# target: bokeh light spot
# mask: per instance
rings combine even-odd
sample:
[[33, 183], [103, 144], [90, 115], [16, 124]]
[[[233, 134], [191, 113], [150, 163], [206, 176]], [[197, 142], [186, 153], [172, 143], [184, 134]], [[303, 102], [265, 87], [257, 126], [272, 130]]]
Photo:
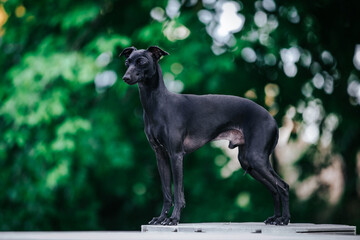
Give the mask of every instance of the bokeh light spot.
[[142, 183], [137, 183], [133, 185], [133, 192], [137, 195], [141, 195], [145, 194], [147, 190], [146, 186]]
[[165, 14], [165, 10], [160, 7], [157, 7], [153, 8], [150, 12], [150, 16], [155, 20], [156, 20], [160, 22], [164, 21], [166, 19]]
[[357, 44], [355, 47], [354, 55], [353, 59], [353, 63], [356, 69], [359, 70], [360, 70], [360, 44]]
[[279, 87], [278, 85], [273, 83], [270, 83], [266, 85], [264, 89], [266, 95], [270, 97], [275, 97], [279, 95], [280, 91]]
[[22, 5], [18, 6], [15, 10], [15, 13], [16, 17], [20, 18], [24, 16], [26, 12], [26, 10], [24, 6]]
[[245, 92], [244, 96], [247, 98], [254, 100], [258, 99], [257, 98], [257, 95], [255, 89], [249, 89], [249, 90]]
[[272, 66], [276, 65], [277, 60], [274, 54], [270, 53], [266, 54], [264, 57], [264, 61], [266, 65]]
[[239, 206], [241, 208], [247, 208], [249, 207], [251, 198], [250, 193], [246, 192], [243, 192], [241, 193], [237, 196], [236, 201], [237, 206]]
[[198, 12], [198, 17], [201, 22], [205, 24], [209, 24], [212, 20], [213, 19], [213, 15], [210, 11], [206, 10], [203, 9]]
[[241, 52], [241, 55], [246, 62], [252, 63], [256, 61], [257, 57], [255, 52], [252, 48], [248, 47], [244, 48]]
[[276, 9], [276, 5], [274, 1], [272, 0], [263, 0], [262, 5], [264, 9], [270, 12], [274, 12]]
[[312, 80], [313, 83], [316, 88], [321, 89], [323, 86], [325, 81], [323, 76], [321, 75], [323, 74], [317, 73], [316, 73]]
[[172, 64], [171, 67], [171, 71], [175, 74], [177, 75], [180, 74], [183, 70], [184, 69], [182, 64], [181, 64], [177, 62], [176, 62]]
[[260, 28], [265, 26], [267, 22], [267, 14], [265, 12], [261, 11], [257, 11], [254, 16], [254, 21], [257, 26], [260, 27]]

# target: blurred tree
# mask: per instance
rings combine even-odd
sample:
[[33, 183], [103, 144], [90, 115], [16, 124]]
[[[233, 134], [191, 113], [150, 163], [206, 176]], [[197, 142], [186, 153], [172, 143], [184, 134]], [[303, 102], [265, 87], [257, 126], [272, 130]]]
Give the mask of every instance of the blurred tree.
[[[212, 93], [230, 94], [247, 97], [266, 107], [279, 123], [281, 136], [274, 163], [291, 186], [292, 222], [346, 223], [360, 226], [360, 148], [359, 144], [360, 64], [360, 30], [356, 25], [359, 21], [359, 2], [354, 0], [345, 2], [334, 0], [312, 2], [260, 0], [229, 1], [225, 0], [154, 1], [104, 0], [100, 1], [2, 0], [0, 4], [0, 70], [3, 74], [0, 89], [0, 230], [57, 230], [116, 229], [136, 230], [160, 211], [161, 203], [160, 181], [157, 172], [155, 158], [143, 132], [142, 113], [136, 87], [130, 87], [118, 80], [125, 71], [123, 60], [116, 58], [120, 50], [132, 45], [142, 49], [155, 44], [170, 52], [161, 62], [167, 86], [171, 91], [201, 94]], [[210, 221], [261, 221], [272, 214], [272, 201], [263, 201], [271, 196], [260, 184], [243, 174], [229, 152], [216, 144], [209, 144], [189, 156], [185, 162], [185, 188], [188, 205], [183, 214], [183, 222]]]

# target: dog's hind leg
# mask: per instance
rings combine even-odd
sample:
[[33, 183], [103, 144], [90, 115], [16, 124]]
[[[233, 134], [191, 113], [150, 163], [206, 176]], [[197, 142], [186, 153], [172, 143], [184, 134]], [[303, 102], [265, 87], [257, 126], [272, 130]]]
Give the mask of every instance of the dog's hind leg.
[[264, 185], [271, 193], [273, 198], [274, 206], [274, 215], [265, 220], [265, 224], [275, 224], [275, 220], [281, 217], [281, 201], [280, 194], [277, 188], [272, 185], [269, 181], [262, 177], [262, 175], [258, 172], [256, 170], [252, 169], [249, 173], [252, 177]]
[[281, 201], [279, 192], [276, 187], [273, 186], [272, 182], [269, 181], [260, 174], [257, 170], [250, 166], [250, 165], [246, 158], [245, 149], [244, 145], [243, 145], [239, 147], [239, 154], [238, 158], [242, 167], [242, 168], [246, 171], [244, 172], [249, 174], [255, 179], [261, 183], [269, 190], [272, 195], [274, 203], [274, 216], [271, 217], [266, 220], [265, 221], [266, 224], [272, 224], [273, 221], [278, 218], [281, 217]]
[[278, 225], [282, 225], [283, 222], [286, 225], [290, 220], [289, 201], [289, 186], [286, 182], [282, 180], [274, 170], [275, 169], [271, 168], [270, 171], [276, 180], [277, 184], [276, 186], [281, 197], [282, 207], [282, 216], [281, 218], [277, 218], [275, 224]]
[[[265, 220], [265, 224], [286, 225], [290, 222], [289, 205], [289, 187], [275, 172], [270, 164], [268, 156], [252, 152], [252, 153], [247, 154], [247, 159], [249, 162], [252, 169], [251, 171], [255, 171], [251, 175], [266, 186], [272, 194], [274, 199], [274, 209], [275, 215]], [[280, 206], [282, 205], [283, 212], [281, 216]], [[279, 204], [281, 199], [281, 205]]]

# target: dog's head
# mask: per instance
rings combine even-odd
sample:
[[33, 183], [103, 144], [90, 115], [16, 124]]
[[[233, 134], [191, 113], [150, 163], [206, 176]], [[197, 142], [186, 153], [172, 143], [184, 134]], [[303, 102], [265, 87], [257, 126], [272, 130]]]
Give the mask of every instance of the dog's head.
[[134, 47], [130, 47], [125, 49], [121, 52], [119, 56], [125, 56], [126, 59], [125, 63], [127, 70], [122, 79], [129, 85], [133, 85], [139, 82], [143, 82], [153, 77], [156, 73], [157, 62], [159, 61], [162, 56], [168, 55], [168, 53], [156, 46], [152, 46], [145, 50], [144, 49], [138, 50]]

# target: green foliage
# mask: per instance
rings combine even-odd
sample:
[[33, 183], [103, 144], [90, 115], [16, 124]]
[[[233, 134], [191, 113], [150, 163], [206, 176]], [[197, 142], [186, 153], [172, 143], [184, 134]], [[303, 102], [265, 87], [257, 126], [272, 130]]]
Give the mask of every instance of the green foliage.
[[[1, 73], [0, 96], [0, 230], [136, 230], [160, 212], [162, 199], [155, 157], [143, 132], [142, 112], [137, 89], [122, 82], [121, 78], [125, 71], [124, 60], [117, 57], [122, 49], [132, 45], [138, 48], [158, 45], [171, 54], [160, 60], [166, 83], [174, 91], [199, 94], [215, 93], [236, 95], [250, 98], [268, 109], [288, 136], [272, 163], [283, 177], [290, 182], [292, 222], [346, 223], [360, 226], [359, 183], [360, 129], [358, 125], [360, 96], [352, 93], [349, 87], [358, 84], [360, 75], [353, 62], [355, 45], [360, 43], [358, 4], [355, 0], [340, 4], [335, 0], [315, 2], [258, 1], [242, 0], [236, 12], [244, 17], [244, 25], [239, 29], [223, 33], [223, 38], [217, 38], [216, 29], [221, 13], [219, 6], [199, 1], [139, 1], [107, 0], [97, 1], [9, 0], [0, 2], [7, 15], [0, 10], [0, 18], [7, 18], [6, 24], [0, 27], [0, 69]], [[183, 222], [212, 221], [262, 221], [272, 214], [272, 200], [264, 187], [240, 170], [223, 149], [209, 144], [185, 158], [185, 189], [187, 205], [183, 212]], [[201, 18], [202, 12], [211, 16], [208, 22]], [[338, 185], [341, 192], [333, 191]], [[330, 182], [339, 182], [335, 187]]]

